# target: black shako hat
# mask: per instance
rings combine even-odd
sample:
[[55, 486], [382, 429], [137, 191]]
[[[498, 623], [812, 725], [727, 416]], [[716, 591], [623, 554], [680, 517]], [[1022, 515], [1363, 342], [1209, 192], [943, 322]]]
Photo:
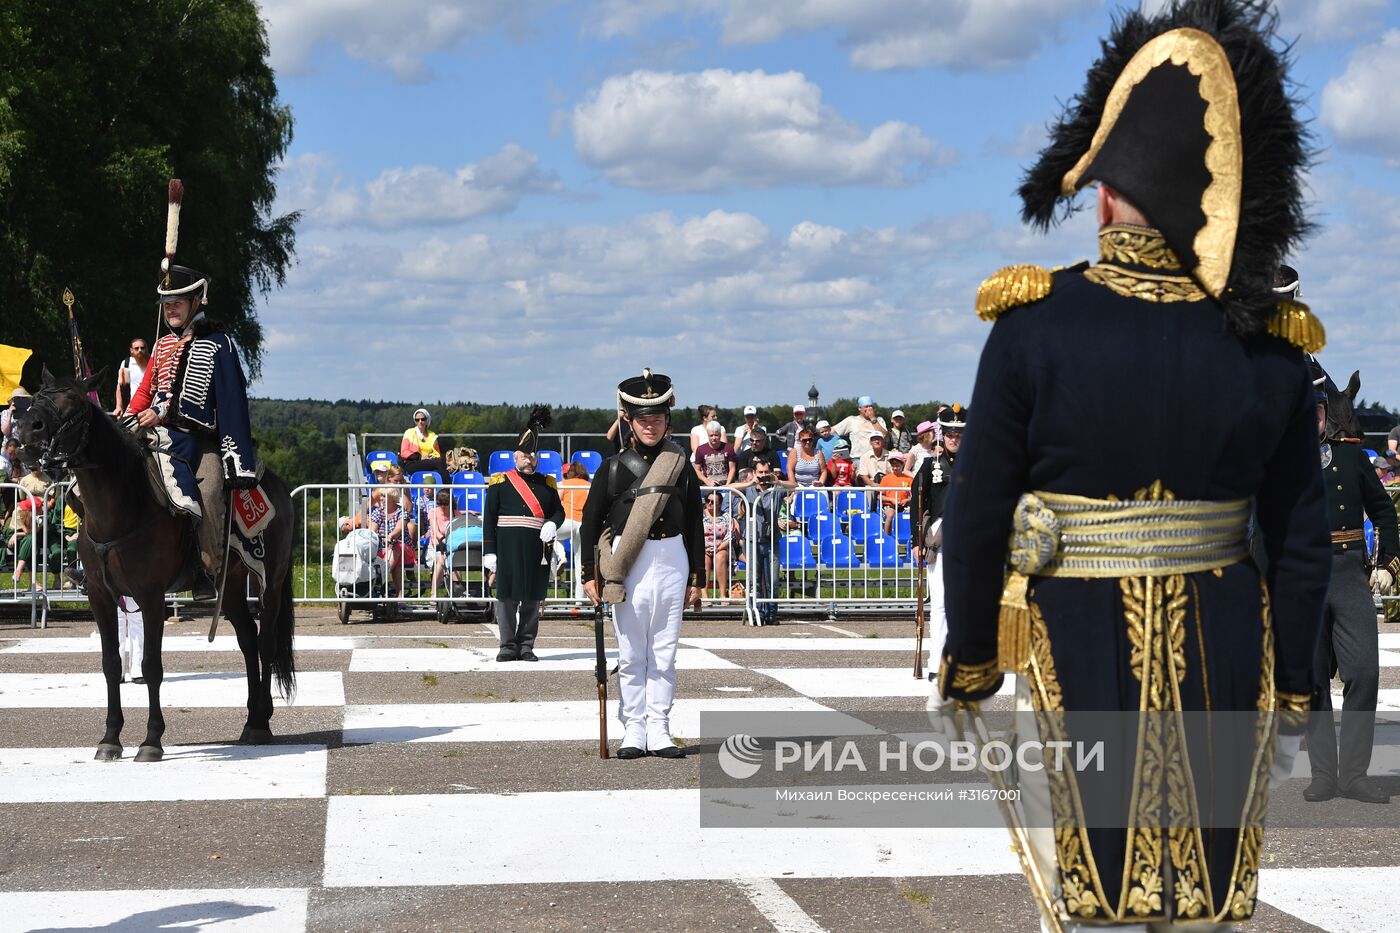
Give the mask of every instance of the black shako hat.
[[620, 407], [631, 417], [652, 414], [669, 414], [671, 408], [675, 405], [674, 388], [671, 380], [668, 376], [653, 372], [647, 367], [641, 375], [623, 380], [618, 386], [617, 390]]
[[1273, 287], [1273, 292], [1280, 297], [1289, 298], [1301, 297], [1300, 280], [1297, 271], [1292, 267], [1286, 264], [1280, 266], [1276, 272]]
[[527, 425], [518, 437], [513, 448], [514, 451], [521, 451], [534, 455], [538, 453], [540, 437], [540, 432], [551, 424], [552, 418], [551, 409], [546, 405], [534, 405], [527, 421]]
[[200, 305], [206, 304], [209, 279], [206, 274], [188, 266], [174, 264], [176, 248], [178, 243], [179, 223], [184, 191], [181, 179], [171, 179], [168, 184], [167, 195], [167, 219], [164, 256], [160, 264], [161, 274], [157, 284], [158, 303], [162, 305], [178, 299], [188, 298]]
[[1276, 36], [1277, 16], [1264, 0], [1176, 0], [1153, 17], [1135, 10], [1119, 13], [1081, 92], [1071, 100], [1050, 134], [1050, 141], [1019, 186], [1024, 220], [1044, 230], [1073, 211], [1074, 194], [1095, 180], [1109, 184], [1142, 211], [1204, 291], [1223, 304], [1230, 329], [1239, 334], [1261, 333], [1275, 308], [1274, 278], [1288, 252], [1311, 230], [1305, 215], [1301, 176], [1309, 160], [1310, 135], [1298, 119], [1287, 73], [1290, 58]]
[[953, 430], [958, 431], [965, 430], [967, 422], [968, 409], [958, 403], [953, 403], [938, 416], [938, 423], [943, 430]]

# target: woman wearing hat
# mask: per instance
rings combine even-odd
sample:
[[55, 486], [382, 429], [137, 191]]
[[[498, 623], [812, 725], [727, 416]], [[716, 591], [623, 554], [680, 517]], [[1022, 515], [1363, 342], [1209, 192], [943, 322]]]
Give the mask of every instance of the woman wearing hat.
[[408, 473], [424, 471], [437, 471], [445, 480], [449, 475], [449, 471], [446, 463], [442, 457], [438, 435], [431, 430], [431, 414], [424, 408], [417, 408], [413, 414], [414, 426], [406, 429], [402, 437], [399, 454], [402, 464]]

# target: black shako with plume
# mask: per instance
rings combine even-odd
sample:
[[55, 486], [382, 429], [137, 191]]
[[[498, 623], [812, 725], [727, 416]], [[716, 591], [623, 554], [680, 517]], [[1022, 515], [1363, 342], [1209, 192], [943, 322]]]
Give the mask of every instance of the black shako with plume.
[[[1251, 0], [1178, 0], [1153, 17], [1134, 10], [1119, 13], [1081, 92], [1072, 98], [1050, 133], [1050, 142], [1027, 172], [1019, 189], [1025, 221], [1043, 230], [1070, 215], [1076, 191], [1092, 181], [1103, 181], [1121, 192], [1159, 228], [1184, 265], [1223, 306], [1229, 328], [1240, 335], [1262, 332], [1279, 299], [1272, 286], [1285, 257], [1312, 228], [1304, 213], [1302, 174], [1311, 158], [1311, 135], [1299, 120], [1288, 72], [1291, 49], [1277, 37], [1277, 16], [1267, 3]], [[1211, 135], [1202, 125], [1203, 113], [1211, 103], [1202, 69], [1178, 56], [1146, 77], [1138, 73], [1126, 97], [1114, 100], [1114, 89], [1137, 53], [1152, 40], [1182, 28], [1202, 32], [1216, 41], [1227, 59], [1238, 99], [1238, 136], [1231, 127]], [[1236, 228], [1232, 243], [1221, 237], [1218, 275], [1202, 276], [1193, 242], [1206, 223], [1203, 186], [1213, 181], [1212, 170], [1199, 159], [1211, 143], [1222, 145], [1239, 167], [1238, 203], [1228, 206], [1233, 217], [1215, 217]], [[1214, 153], [1218, 173], [1222, 153]]]

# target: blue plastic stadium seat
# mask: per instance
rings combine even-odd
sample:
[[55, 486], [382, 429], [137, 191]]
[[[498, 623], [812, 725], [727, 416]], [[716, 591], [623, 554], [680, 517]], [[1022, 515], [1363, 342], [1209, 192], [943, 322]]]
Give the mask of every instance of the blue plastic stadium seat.
[[849, 537], [841, 536], [821, 540], [819, 548], [820, 560], [823, 565], [830, 568], [853, 568], [859, 566], [860, 562], [855, 553], [854, 545]]
[[813, 515], [804, 522], [804, 530], [808, 538], [815, 542], [821, 542], [836, 536], [839, 532], [839, 525], [835, 517], [829, 514], [822, 513]]
[[369, 452], [366, 456], [366, 463], [373, 472], [373, 464], [380, 461], [384, 461], [394, 465], [399, 464], [399, 458], [394, 452], [387, 450], [377, 450]]
[[464, 509], [468, 511], [480, 514], [484, 508], [485, 488], [468, 487], [466, 490]]
[[575, 451], [571, 457], [571, 462], [577, 462], [583, 464], [588, 473], [590, 478], [594, 475], [601, 465], [603, 461], [602, 455], [596, 451], [588, 450]]
[[788, 451], [784, 449], [778, 451], [780, 462], [780, 472], [783, 477], [787, 477], [788, 459]]
[[790, 535], [783, 538], [781, 543], [780, 562], [781, 567], [786, 570], [815, 568], [818, 564], [812, 553], [809, 543], [805, 537], [798, 535]]
[[894, 525], [895, 539], [900, 544], [909, 544], [911, 537], [911, 525], [909, 512], [906, 510], [896, 514]]
[[854, 542], [867, 544], [871, 538], [880, 536], [883, 530], [881, 516], [867, 512], [860, 512], [851, 516], [849, 533]]
[[480, 473], [476, 471], [458, 471], [452, 475], [452, 483], [456, 485], [485, 485], [486, 481], [484, 476]]
[[862, 490], [848, 489], [836, 492], [834, 512], [843, 522], [849, 521], [854, 513], [864, 513], [868, 511], [868, 497], [866, 492]]
[[557, 451], [542, 449], [539, 453], [537, 469], [541, 474], [553, 475], [558, 480], [563, 478], [563, 462], [561, 454]]
[[904, 566], [906, 562], [900, 557], [898, 542], [892, 536], [877, 534], [865, 539], [865, 561], [870, 567], [891, 568], [896, 568]]
[[498, 450], [490, 453], [488, 461], [488, 472], [492, 474], [508, 471], [514, 468], [513, 451], [503, 450]]
[[455, 484], [451, 491], [453, 499], [453, 512], [463, 512], [468, 510], [468, 490], [462, 486]]
[[815, 515], [830, 514], [830, 510], [827, 493], [816, 490], [798, 490], [795, 494], [792, 504], [792, 514], [795, 518], [804, 519]]
[[431, 482], [435, 485], [442, 485], [444, 482], [443, 477], [437, 471], [415, 471], [410, 476], [410, 484], [415, 485], [424, 484]]

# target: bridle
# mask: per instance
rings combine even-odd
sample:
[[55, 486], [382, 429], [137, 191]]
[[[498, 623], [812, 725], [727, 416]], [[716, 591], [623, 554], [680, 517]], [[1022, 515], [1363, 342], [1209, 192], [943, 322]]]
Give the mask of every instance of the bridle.
[[93, 406], [83, 403], [76, 415], [60, 422], [57, 409], [47, 394], [48, 389], [42, 389], [34, 396], [30, 417], [42, 415], [46, 423], [60, 423], [44, 443], [38, 461], [40, 468], [49, 475], [56, 477], [61, 473], [83, 465], [79, 457], [85, 450], [91, 423]]

